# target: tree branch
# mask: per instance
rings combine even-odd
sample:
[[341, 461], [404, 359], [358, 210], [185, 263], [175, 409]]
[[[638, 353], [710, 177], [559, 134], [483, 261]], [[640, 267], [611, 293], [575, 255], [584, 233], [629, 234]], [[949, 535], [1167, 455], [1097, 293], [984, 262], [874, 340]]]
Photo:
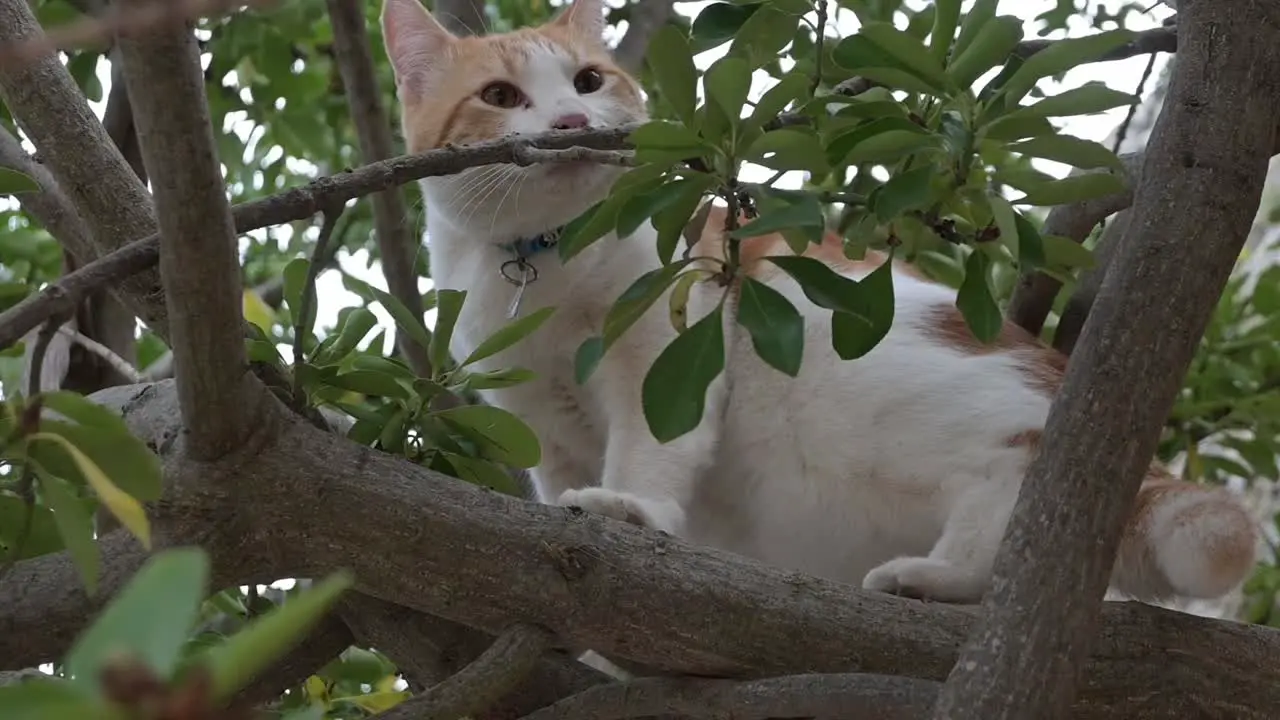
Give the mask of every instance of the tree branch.
[[[1182, 0], [1179, 14], [1180, 56], [1174, 67], [1167, 100], [1148, 145], [1128, 232], [1121, 242], [1049, 414], [1039, 452], [1031, 464], [995, 564], [993, 588], [985, 598], [979, 623], [943, 689], [934, 718], [1065, 718], [1098, 626], [1100, 609], [1124, 523], [1195, 350], [1242, 247], [1259, 204], [1268, 161], [1280, 112], [1280, 12], [1262, 0]], [[1117, 396], [1132, 399], [1124, 404], [1108, 400]]]
[[844, 720], [917, 720], [927, 714], [932, 707], [940, 685], [932, 681], [892, 676], [848, 673], [844, 674], [808, 674], [749, 681], [660, 678], [647, 678], [595, 687], [526, 716], [522, 720], [619, 720], [671, 713], [693, 718], [714, 718], [731, 717], [735, 720], [763, 720], [782, 717], [838, 717]]
[[[1104, 62], [1121, 60], [1140, 55], [1164, 52], [1173, 54], [1178, 48], [1178, 32], [1176, 24], [1136, 32], [1133, 40], [1104, 54], [1093, 62]], [[1051, 39], [1036, 39], [1019, 42], [1015, 49], [1014, 54], [1025, 59], [1060, 41]]]
[[[184, 423], [188, 430], [189, 453], [200, 459], [210, 460], [236, 449], [247, 437], [261, 407], [250, 399], [260, 399], [266, 394], [250, 392], [257, 379], [246, 371], [248, 362], [243, 340], [242, 290], [234, 224], [225, 194], [207, 102], [197, 42], [189, 27], [179, 26], [172, 29], [151, 31], [139, 37], [121, 37], [118, 46], [125, 65], [124, 73], [135, 114], [135, 124], [145, 164], [151, 175], [161, 235], [160, 267], [170, 321], [169, 329]], [[148, 0], [117, 0], [127, 12], [150, 4]]]
[[386, 720], [453, 720], [460, 717], [467, 717], [481, 711], [519, 685], [535, 667], [549, 643], [551, 636], [547, 631], [536, 626], [517, 623], [504, 630], [487, 650], [461, 670], [423, 693], [416, 696], [386, 713]]
[[[630, 125], [611, 129], [583, 131], [550, 131], [539, 135], [505, 139], [465, 146], [451, 146], [416, 155], [406, 155], [367, 165], [352, 171], [318, 179], [304, 186], [262, 199], [236, 205], [232, 209], [236, 232], [241, 234], [260, 228], [309, 218], [329, 206], [429, 176], [454, 174], [470, 167], [501, 163], [527, 165], [542, 162], [577, 161], [575, 145], [601, 149], [627, 148], [626, 138], [638, 126]], [[118, 281], [151, 266], [159, 258], [159, 237], [151, 234], [67, 275], [0, 314], [0, 348], [9, 346], [50, 314], [65, 308], [72, 308], [83, 294]], [[529, 159], [522, 154], [528, 148], [565, 151], [564, 156], [543, 154]]]
[[77, 254], [93, 256], [94, 249], [89, 228], [44, 165], [36, 162], [28, 155], [19, 142], [7, 129], [0, 127], [0, 166], [16, 170], [33, 179], [41, 187], [41, 191], [23, 193], [16, 195], [23, 209], [35, 219], [64, 247]]
[[614, 51], [615, 62], [627, 72], [636, 73], [642, 65], [652, 36], [664, 25], [673, 12], [673, 0], [637, 0], [631, 5], [627, 31]]
[[[81, 254], [77, 259], [87, 262], [98, 256], [118, 249], [130, 241], [157, 232], [149, 195], [112, 143], [78, 87], [55, 53], [47, 52], [25, 63], [0, 62], [0, 96], [39, 150], [43, 163], [92, 233], [90, 237], [96, 252]], [[120, 290], [131, 311], [149, 325], [162, 339], [168, 340], [168, 322], [157, 271], [151, 270], [125, 280]], [[0, 0], [0, 45], [42, 39], [44, 35], [26, 0]]]
[[[1112, 214], [1130, 206], [1133, 200], [1133, 189], [1141, 180], [1142, 153], [1132, 153], [1120, 157], [1125, 167], [1124, 177], [1125, 191], [1118, 193], [1053, 207], [1046, 218], [1041, 234], [1064, 237], [1079, 244], [1086, 240], [1097, 224]], [[1022, 272], [1006, 312], [1009, 319], [1036, 335], [1040, 333], [1062, 283], [1041, 271]]]
[[[334, 35], [334, 55], [342, 76], [350, 113], [356, 127], [361, 154], [366, 164], [394, 157], [390, 124], [382, 104], [365, 22], [363, 0], [327, 0]], [[389, 291], [418, 319], [423, 318], [424, 308], [420, 291], [417, 264], [421, 243], [411, 227], [400, 185], [372, 194], [373, 216], [383, 272]], [[410, 367], [421, 377], [430, 377], [432, 373], [427, 351], [403, 333], [397, 333], [398, 343]]]
[[1113, 261], [1120, 243], [1129, 230], [1131, 210], [1127, 209], [1117, 214], [1103, 232], [1094, 249], [1095, 266], [1080, 273], [1074, 289], [1063, 310], [1053, 336], [1053, 347], [1068, 356], [1072, 353], [1110, 265]]

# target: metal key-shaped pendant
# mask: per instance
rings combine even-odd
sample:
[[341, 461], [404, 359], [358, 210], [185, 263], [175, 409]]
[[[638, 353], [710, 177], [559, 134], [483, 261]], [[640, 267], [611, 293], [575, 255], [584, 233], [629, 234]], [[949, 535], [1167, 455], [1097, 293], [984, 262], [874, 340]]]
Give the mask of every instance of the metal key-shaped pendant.
[[522, 258], [505, 262], [500, 268], [500, 273], [503, 278], [517, 287], [513, 300], [509, 306], [507, 315], [509, 319], [516, 317], [519, 311], [523, 296], [528, 285], [537, 280], [537, 269]]

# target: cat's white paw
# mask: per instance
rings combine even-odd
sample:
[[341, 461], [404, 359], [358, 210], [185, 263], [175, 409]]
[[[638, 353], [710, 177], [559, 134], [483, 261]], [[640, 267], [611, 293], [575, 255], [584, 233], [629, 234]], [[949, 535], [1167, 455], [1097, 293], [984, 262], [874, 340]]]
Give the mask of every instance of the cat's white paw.
[[672, 535], [679, 535], [684, 525], [684, 514], [677, 504], [668, 500], [653, 500], [625, 493], [602, 488], [591, 487], [582, 489], [570, 489], [563, 492], [558, 499], [557, 505], [579, 507], [588, 512], [604, 515], [619, 520], [666, 532]]
[[889, 593], [913, 598], [951, 603], [979, 603], [985, 588], [982, 579], [970, 569], [962, 568], [944, 560], [924, 557], [901, 557], [886, 562], [867, 573], [861, 586], [865, 589]]

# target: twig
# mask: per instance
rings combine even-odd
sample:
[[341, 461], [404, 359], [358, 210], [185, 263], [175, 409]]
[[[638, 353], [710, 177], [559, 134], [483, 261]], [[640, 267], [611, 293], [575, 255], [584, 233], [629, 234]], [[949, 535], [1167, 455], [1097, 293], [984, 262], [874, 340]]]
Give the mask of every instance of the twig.
[[[236, 449], [251, 432], [260, 403], [249, 400], [252, 376], [245, 372], [248, 362], [243, 337], [242, 282], [233, 221], [226, 196], [209, 111], [198, 45], [193, 33], [182, 24], [138, 37], [121, 37], [118, 46], [125, 63], [125, 75], [144, 162], [151, 174], [155, 209], [161, 235], [160, 269], [168, 311], [176, 381], [184, 423], [187, 429], [186, 451], [199, 459], [212, 460]], [[123, 11], [146, 11], [148, 0], [116, 0]]]
[[311, 260], [294, 322], [293, 365], [293, 394], [295, 402], [301, 405], [303, 401], [302, 376], [300, 369], [305, 360], [305, 342], [311, 326], [310, 317], [314, 309], [316, 291], [314, 286], [323, 267], [323, 260], [335, 227], [345, 207], [339, 204], [324, 211], [322, 224], [317, 241], [314, 247]]
[[[1137, 32], [1133, 40], [1104, 54], [1093, 62], [1104, 62], [1121, 60], [1140, 55], [1165, 52], [1170, 53], [1176, 52], [1178, 47], [1177, 28], [1174, 24]], [[1025, 59], [1061, 41], [1048, 39], [1036, 39], [1019, 42], [1014, 51], [1014, 55]]]
[[[272, 225], [310, 218], [332, 203], [342, 203], [392, 186], [403, 185], [424, 177], [455, 174], [468, 168], [489, 164], [509, 163], [527, 165], [537, 163], [516, 158], [523, 148], [563, 151], [579, 145], [599, 149], [618, 149], [628, 147], [626, 137], [639, 125], [629, 125], [613, 129], [582, 131], [550, 131], [541, 135], [499, 140], [467, 146], [451, 146], [416, 155], [406, 155], [367, 165], [355, 170], [317, 179], [309, 184], [262, 199], [236, 205], [231, 209], [237, 233], [241, 234]], [[0, 314], [0, 348], [8, 347], [54, 312], [72, 309], [83, 295], [151, 267], [159, 258], [159, 235], [152, 235], [131, 243], [67, 275]], [[559, 162], [563, 157], [558, 154], [541, 156], [537, 162]], [[571, 152], [566, 157], [571, 161], [577, 161]]]
[[1142, 101], [1145, 86], [1153, 70], [1157, 56], [1153, 53], [1149, 58], [1135, 90], [1134, 97], [1134, 102], [1130, 103], [1125, 116], [1118, 129], [1112, 148], [1113, 153], [1118, 154], [1126, 138], [1130, 126]]
[[386, 714], [386, 720], [453, 720], [479, 712], [515, 688], [536, 665], [544, 651], [550, 646], [552, 635], [542, 628], [533, 625], [518, 623], [507, 628], [485, 652], [455, 674], [424, 692], [401, 704]]
[[828, 17], [828, 0], [819, 0], [816, 4], [817, 21], [816, 26], [815, 70], [810, 89], [810, 95], [815, 96], [821, 84], [823, 69], [825, 34], [825, 30]]
[[[394, 155], [390, 122], [384, 109], [365, 22], [365, 3], [361, 0], [326, 0], [334, 35], [334, 56], [343, 80], [350, 113], [356, 127], [361, 154], [365, 163], [384, 160]], [[401, 188], [395, 185], [370, 197], [383, 273], [390, 293], [404, 305], [415, 318], [422, 319], [424, 312], [416, 263], [422, 244], [412, 230]], [[404, 333], [397, 333], [397, 343], [413, 371], [422, 378], [431, 376], [431, 365], [427, 352]]]
[[692, 718], [714, 718], [731, 717], [735, 720], [760, 720], [777, 717], [838, 717], [844, 720], [918, 720], [930, 711], [940, 687], [936, 681], [888, 675], [848, 673], [844, 674], [807, 674], [748, 681], [710, 679], [646, 678], [594, 687], [526, 716], [521, 720], [620, 720], [670, 713]]
[[634, 152], [618, 151], [600, 150], [582, 147], [574, 147], [561, 150], [549, 150], [524, 146], [517, 148], [514, 157], [517, 163], [523, 165], [531, 165], [549, 162], [573, 162], [594, 163], [606, 165], [635, 166]]
[[652, 37], [667, 21], [673, 11], [673, 0], [638, 0], [631, 5], [627, 31], [614, 51], [614, 61], [626, 71], [634, 73], [641, 67]]
[[108, 347], [91, 338], [64, 325], [58, 327], [58, 333], [79, 344], [107, 363], [118, 373], [132, 383], [138, 383], [143, 381], [142, 377], [133, 366]]

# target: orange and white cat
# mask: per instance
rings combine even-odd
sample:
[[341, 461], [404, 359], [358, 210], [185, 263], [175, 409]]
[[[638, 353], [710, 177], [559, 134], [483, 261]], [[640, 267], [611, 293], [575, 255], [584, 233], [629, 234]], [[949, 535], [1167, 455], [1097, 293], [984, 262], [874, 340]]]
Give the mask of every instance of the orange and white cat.
[[[1013, 325], [990, 347], [974, 341], [954, 307], [953, 291], [895, 267], [896, 317], [887, 338], [862, 359], [841, 362], [831, 348], [828, 314], [808, 301], [794, 281], [760, 256], [790, 252], [778, 235], [754, 238], [743, 248], [748, 272], [785, 295], [806, 317], [802, 370], [794, 380], [764, 364], [732, 320], [726, 323], [726, 369], [709, 388], [704, 416], [695, 430], [665, 445], [655, 441], [641, 412], [641, 380], [660, 351], [676, 337], [662, 299], [621, 337], [583, 386], [574, 380], [574, 353], [583, 339], [599, 333], [608, 307], [639, 275], [659, 266], [654, 231], [646, 222], [630, 237], [606, 236], [564, 265], [553, 248], [555, 231], [605, 196], [622, 168], [578, 163], [530, 166], [492, 165], [422, 181], [435, 283], [469, 292], [453, 336], [453, 353], [463, 357], [517, 312], [558, 307], [536, 335], [489, 359], [484, 368], [519, 365], [537, 373], [527, 384], [486, 392], [485, 399], [526, 419], [541, 441], [544, 459], [532, 473], [539, 500], [600, 513], [772, 563], [873, 589], [953, 602], [977, 602], [990, 583], [993, 560], [1066, 360]], [[384, 0], [382, 25], [402, 107], [403, 128], [409, 152], [561, 128], [614, 126], [646, 119], [644, 99], [636, 81], [614, 65], [604, 43], [603, 0], [577, 0], [547, 25], [483, 37], [453, 37], [415, 0]], [[1228, 493], [1179, 482], [1154, 463], [1133, 510], [1112, 577], [1112, 589], [1136, 598], [1219, 597], [1241, 582], [1254, 564], [1257, 536], [1251, 517]], [[854, 278], [864, 276], [881, 260], [847, 261], [833, 236], [807, 252]], [[688, 307], [690, 324], [713, 308], [722, 289], [710, 283], [695, 285]], [[699, 252], [717, 251], [724, 212], [718, 211], [707, 221]], [[527, 286], [517, 299], [518, 254], [526, 259]]]

